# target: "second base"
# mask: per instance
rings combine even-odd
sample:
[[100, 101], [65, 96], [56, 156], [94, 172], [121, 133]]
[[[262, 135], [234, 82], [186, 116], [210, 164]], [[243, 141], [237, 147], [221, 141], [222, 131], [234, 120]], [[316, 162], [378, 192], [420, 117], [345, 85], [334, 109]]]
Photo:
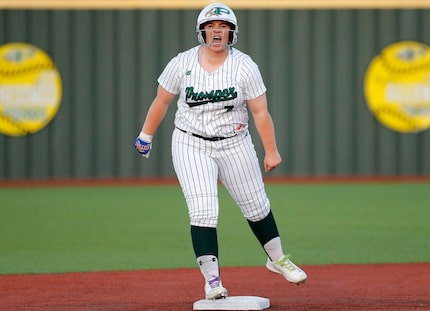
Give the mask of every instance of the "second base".
[[205, 299], [194, 302], [193, 306], [193, 310], [262, 310], [270, 307], [270, 303], [269, 299], [260, 297], [250, 296], [231, 296], [224, 299], [219, 299], [211, 300]]

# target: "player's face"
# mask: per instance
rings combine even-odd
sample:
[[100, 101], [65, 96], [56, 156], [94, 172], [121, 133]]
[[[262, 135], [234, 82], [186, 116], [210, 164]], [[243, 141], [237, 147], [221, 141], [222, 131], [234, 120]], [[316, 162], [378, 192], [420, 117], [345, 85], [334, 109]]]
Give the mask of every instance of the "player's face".
[[228, 44], [229, 39], [229, 35], [231, 28], [230, 24], [223, 21], [212, 21], [205, 24], [204, 28], [206, 35], [206, 44], [213, 48], [217, 49], [221, 49], [225, 48]]

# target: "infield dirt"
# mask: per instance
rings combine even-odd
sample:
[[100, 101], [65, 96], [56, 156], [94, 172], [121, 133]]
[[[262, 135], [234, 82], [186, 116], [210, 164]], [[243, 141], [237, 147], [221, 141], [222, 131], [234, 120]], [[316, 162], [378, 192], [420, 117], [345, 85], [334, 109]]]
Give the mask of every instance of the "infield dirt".
[[[223, 267], [221, 271], [224, 285], [228, 288], [230, 296], [260, 296], [270, 299], [271, 306], [268, 310], [274, 311], [285, 310], [297, 311], [320, 310], [364, 310], [368, 311], [385, 310], [395, 311], [430, 310], [430, 263], [413, 263], [409, 264], [338, 265], [304, 266], [309, 278], [307, 284], [299, 286], [289, 283], [281, 276], [269, 272], [263, 267]], [[82, 311], [105, 310], [185, 311], [193, 309], [193, 302], [203, 298], [203, 282], [200, 273], [197, 269], [184, 268], [171, 270], [153, 270], [110, 272], [95, 272], [52, 274], [0, 275], [0, 310], [15, 311], [49, 311], [78, 310]]]

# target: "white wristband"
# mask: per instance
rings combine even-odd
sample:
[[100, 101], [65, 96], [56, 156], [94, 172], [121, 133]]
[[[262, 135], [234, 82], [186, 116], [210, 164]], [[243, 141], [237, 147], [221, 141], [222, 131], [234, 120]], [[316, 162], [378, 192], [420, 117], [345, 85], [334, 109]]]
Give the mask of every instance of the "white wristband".
[[144, 133], [141, 131], [139, 135], [139, 138], [143, 140], [148, 142], [152, 142], [153, 135], [149, 135]]

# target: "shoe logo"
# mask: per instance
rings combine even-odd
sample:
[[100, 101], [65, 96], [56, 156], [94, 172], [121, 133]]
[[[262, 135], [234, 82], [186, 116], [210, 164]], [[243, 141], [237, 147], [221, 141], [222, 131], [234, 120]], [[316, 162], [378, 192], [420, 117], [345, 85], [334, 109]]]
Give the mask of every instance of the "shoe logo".
[[218, 276], [208, 281], [208, 285], [209, 284], [211, 288], [215, 288], [220, 286], [220, 277]]

